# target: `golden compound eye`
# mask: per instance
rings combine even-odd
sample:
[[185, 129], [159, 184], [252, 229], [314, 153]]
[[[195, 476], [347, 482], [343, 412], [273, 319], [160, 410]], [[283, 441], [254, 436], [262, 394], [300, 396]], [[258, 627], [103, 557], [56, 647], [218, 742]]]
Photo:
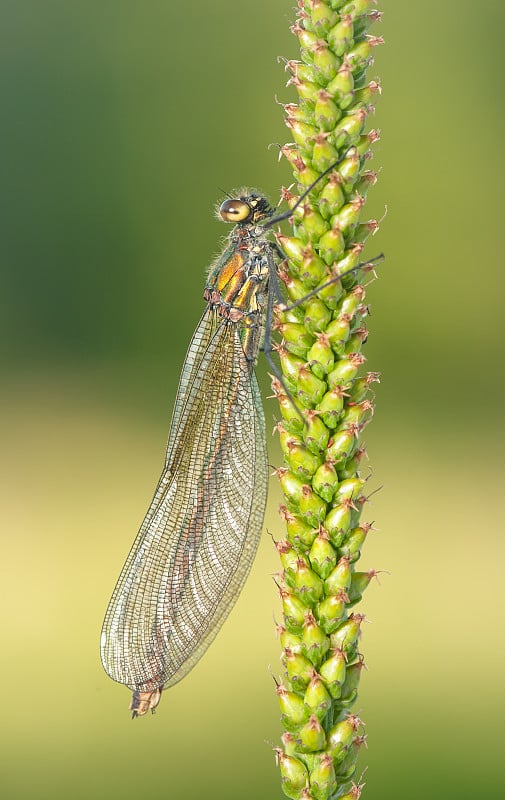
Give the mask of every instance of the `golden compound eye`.
[[251, 215], [252, 210], [246, 202], [236, 199], [229, 200], [225, 200], [221, 205], [219, 211], [220, 215], [224, 221], [236, 223], [244, 221]]

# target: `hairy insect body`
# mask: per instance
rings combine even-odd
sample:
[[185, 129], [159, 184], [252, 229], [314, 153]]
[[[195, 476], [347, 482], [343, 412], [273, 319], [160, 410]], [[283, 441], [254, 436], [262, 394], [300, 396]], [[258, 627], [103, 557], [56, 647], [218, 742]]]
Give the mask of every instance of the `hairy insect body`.
[[265, 228], [258, 224], [262, 220], [269, 218], [273, 213], [265, 197], [254, 194], [246, 194], [238, 199], [253, 210], [253, 222], [249, 218], [245, 221], [237, 223], [228, 240], [229, 244], [225, 251], [211, 270], [204, 292], [204, 297], [219, 315], [233, 323], [242, 323], [241, 336], [245, 355], [248, 360], [255, 362], [260, 344], [268, 293], [269, 278], [275, 273], [278, 256], [274, 245], [268, 240]]

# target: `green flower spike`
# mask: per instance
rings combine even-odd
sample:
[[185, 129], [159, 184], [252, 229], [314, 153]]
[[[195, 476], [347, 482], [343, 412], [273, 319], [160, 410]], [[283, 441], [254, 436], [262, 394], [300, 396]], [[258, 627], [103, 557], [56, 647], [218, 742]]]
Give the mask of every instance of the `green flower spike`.
[[284, 62], [298, 100], [283, 106], [291, 141], [280, 149], [292, 168], [297, 189], [283, 191], [283, 200], [293, 209], [299, 196], [326, 170], [331, 170], [312, 187], [307, 198], [293, 210], [291, 234], [277, 233], [277, 241], [287, 258], [279, 273], [289, 299], [285, 306], [276, 309], [274, 326], [281, 340], [276, 347], [284, 380], [271, 379], [280, 410], [281, 421], [276, 425], [286, 465], [276, 470], [285, 499], [280, 509], [287, 531], [286, 540], [276, 544], [283, 571], [279, 586], [284, 622], [278, 626], [284, 674], [276, 689], [284, 730], [281, 747], [275, 750], [285, 794], [294, 800], [358, 800], [363, 786], [352, 782], [358, 755], [365, 741], [361, 721], [352, 712], [365, 662], [359, 650], [364, 616], [354, 609], [376, 573], [374, 569], [358, 571], [358, 563], [372, 525], [360, 519], [366, 499], [361, 471], [366, 453], [360, 438], [374, 411], [373, 383], [380, 379], [376, 372], [364, 372], [364, 346], [368, 336], [366, 290], [374, 265], [363, 261], [364, 242], [379, 229], [377, 220], [362, 219], [366, 196], [378, 177], [369, 167], [371, 148], [380, 136], [369, 124], [381, 84], [366, 77], [373, 60], [373, 50], [383, 39], [369, 34], [370, 26], [381, 19], [374, 0], [298, 0], [298, 16], [292, 31], [299, 41], [301, 59]]

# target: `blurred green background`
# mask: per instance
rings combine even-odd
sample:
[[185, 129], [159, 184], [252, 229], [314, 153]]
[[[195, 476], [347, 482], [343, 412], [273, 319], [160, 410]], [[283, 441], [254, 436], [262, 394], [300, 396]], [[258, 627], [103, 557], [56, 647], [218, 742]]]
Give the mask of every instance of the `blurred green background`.
[[[164, 696], [158, 715], [131, 723], [128, 712], [129, 692], [104, 676], [97, 645], [104, 608], [159, 474], [177, 380], [185, 349], [201, 310], [204, 272], [226, 231], [212, 215], [222, 187], [261, 186], [274, 200], [291, 173], [267, 144], [290, 139], [274, 99], [293, 99], [277, 55], [296, 57], [296, 41], [287, 30], [294, 13], [288, 0], [170, 2], [166, 0], [3, 0], [0, 5], [1, 195], [0, 229], [1, 277], [0, 295], [2, 547], [0, 585], [2, 612], [0, 791], [9, 800], [45, 800], [282, 797], [271, 749], [281, 733], [270, 671], [277, 672], [279, 651], [271, 615], [280, 611], [270, 576], [279, 566], [266, 534], [249, 583], [216, 643], [190, 676]], [[384, 90], [374, 123], [383, 133], [372, 164], [383, 171], [368, 205], [370, 217], [389, 213], [367, 254], [385, 250], [388, 258], [369, 294], [372, 311], [368, 367], [382, 372], [377, 415], [365, 434], [378, 492], [370, 512], [381, 532], [371, 536], [363, 562], [391, 572], [370, 588], [363, 606], [369, 620], [362, 646], [369, 664], [357, 709], [368, 725], [366, 796], [374, 799], [495, 797], [501, 794], [504, 726], [503, 560], [503, 243], [499, 241], [504, 111], [502, 47], [505, 7], [494, 0], [412, 4], [383, 0], [385, 48], [378, 48], [370, 77], [381, 76]], [[266, 526], [281, 538], [278, 486], [272, 482]], [[268, 395], [265, 365], [259, 364], [259, 376]], [[273, 438], [270, 461], [281, 462]], [[275, 404], [267, 400], [267, 419], [273, 419]]]

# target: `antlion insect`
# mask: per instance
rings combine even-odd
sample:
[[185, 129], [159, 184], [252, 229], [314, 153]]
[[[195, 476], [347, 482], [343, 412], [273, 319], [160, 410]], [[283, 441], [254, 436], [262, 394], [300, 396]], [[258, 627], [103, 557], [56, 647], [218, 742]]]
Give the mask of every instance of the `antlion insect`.
[[[164, 687], [174, 685], [192, 669], [216, 635], [238, 597], [249, 572], [260, 539], [267, 496], [268, 471], [264, 417], [254, 367], [263, 336], [266, 356], [277, 373], [271, 359], [271, 320], [275, 301], [282, 302], [277, 273], [278, 265], [285, 257], [277, 244], [267, 239], [271, 227], [290, 216], [321, 179], [338, 165], [336, 161], [306, 190], [290, 210], [276, 217], [266, 198], [252, 191], [224, 201], [218, 211], [223, 221], [235, 223], [224, 251], [210, 270], [204, 293], [207, 306], [193, 335], [182, 369], [171, 425], [163, 470], [152, 501], [120, 575], [106, 613], [101, 636], [101, 658], [105, 670], [111, 678], [134, 691], [130, 708], [136, 718], [157, 707]], [[337, 274], [306, 297], [340, 279]]]

